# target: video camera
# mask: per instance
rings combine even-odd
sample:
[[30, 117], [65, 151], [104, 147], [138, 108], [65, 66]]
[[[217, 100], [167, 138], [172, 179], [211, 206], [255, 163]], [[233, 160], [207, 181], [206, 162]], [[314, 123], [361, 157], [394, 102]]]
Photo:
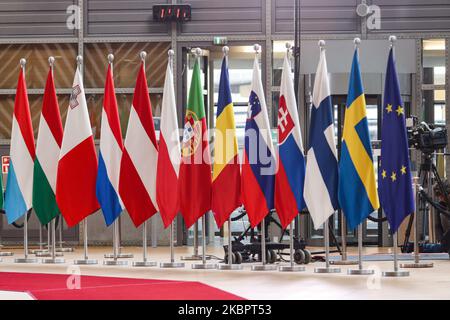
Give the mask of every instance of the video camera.
[[418, 123], [417, 117], [413, 117], [406, 120], [407, 128], [408, 140], [409, 146], [418, 150], [426, 154], [430, 154], [434, 152], [447, 146], [447, 130], [445, 126], [432, 124], [428, 124], [424, 122]]

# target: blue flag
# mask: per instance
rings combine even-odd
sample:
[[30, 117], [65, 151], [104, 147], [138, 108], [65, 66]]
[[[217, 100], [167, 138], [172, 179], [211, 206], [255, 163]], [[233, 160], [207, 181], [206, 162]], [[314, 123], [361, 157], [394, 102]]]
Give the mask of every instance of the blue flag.
[[415, 207], [413, 194], [407, 136], [403, 103], [401, 98], [399, 86], [393, 54], [392, 48], [389, 54], [385, 83], [382, 125], [381, 158], [381, 162], [378, 181], [381, 204], [389, 223], [391, 233], [396, 232], [405, 217], [414, 212]]
[[349, 229], [352, 230], [361, 223], [373, 212], [379, 208], [379, 201], [377, 192], [368, 125], [366, 114], [366, 105], [364, 91], [361, 78], [357, 50], [355, 50], [351, 69], [345, 114], [341, 154], [339, 165], [339, 185], [338, 189], [339, 203], [346, 217]]

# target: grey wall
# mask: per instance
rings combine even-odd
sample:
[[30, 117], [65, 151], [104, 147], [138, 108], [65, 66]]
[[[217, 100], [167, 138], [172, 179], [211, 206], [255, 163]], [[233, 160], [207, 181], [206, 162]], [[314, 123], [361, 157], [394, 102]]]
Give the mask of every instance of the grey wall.
[[66, 13], [67, 7], [77, 2], [76, 0], [34, 0], [22, 1], [0, 0], [0, 37], [41, 36], [73, 36], [75, 32], [66, 27], [67, 14]]
[[135, 0], [131, 1], [115, 0], [104, 1], [98, 0], [84, 0], [87, 9], [85, 13], [87, 24], [86, 34], [91, 35], [107, 35], [111, 36], [128, 35], [167, 35], [169, 30], [169, 25], [155, 22], [153, 22], [153, 13], [152, 9], [153, 5], [168, 3], [168, 0]]
[[381, 9], [381, 30], [371, 32], [398, 31], [405, 32], [416, 31], [450, 31], [450, 0], [430, 0], [426, 1], [422, 0], [369, 0], [368, 4], [373, 4], [378, 5]]

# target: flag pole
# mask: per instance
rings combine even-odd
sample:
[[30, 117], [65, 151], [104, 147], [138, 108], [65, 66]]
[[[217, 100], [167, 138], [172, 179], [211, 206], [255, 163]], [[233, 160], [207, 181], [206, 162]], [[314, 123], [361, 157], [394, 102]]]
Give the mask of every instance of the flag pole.
[[47, 249], [44, 249], [43, 244], [44, 246], [43, 240], [42, 229], [42, 225], [39, 221], [39, 249], [35, 250], [30, 250], [30, 253], [35, 254], [36, 257], [51, 257], [51, 250], [50, 231], [50, 224], [48, 223], [46, 224], [47, 228]]
[[[143, 242], [143, 246], [142, 244], [143, 250], [143, 260], [141, 261], [136, 261], [131, 264], [135, 267], [150, 267], [155, 266], [158, 264], [156, 262], [152, 261], [148, 261], [147, 256], [147, 221], [148, 220], [144, 221], [142, 226]], [[145, 69], [145, 61], [147, 54], [145, 51], [141, 51], [139, 55], [142, 62], [144, 66], [144, 71]]]
[[[53, 218], [50, 223], [47, 224], [47, 242], [48, 248], [47, 253], [51, 258], [42, 260], [42, 263], [47, 264], [60, 264], [65, 263], [65, 259], [61, 258], [55, 258], [58, 256], [62, 256], [62, 253], [58, 254], [56, 252], [56, 228], [55, 219], [57, 218]], [[53, 72], [55, 59], [52, 55], [48, 59], [48, 60], [52, 75], [53, 75]]]
[[[175, 262], [174, 253], [174, 219], [170, 224], [169, 236], [170, 250], [170, 262], [164, 262], [160, 263], [160, 267], [163, 268], [184, 268], [185, 264], [182, 262]], [[169, 65], [173, 72], [173, 65], [175, 52], [171, 48], [168, 52]]]
[[[198, 250], [198, 222], [197, 220], [194, 224], [193, 237], [193, 248], [194, 252], [193, 255], [189, 256], [185, 256], [180, 259], [182, 260], [187, 260], [191, 261], [198, 260], [203, 260], [203, 257], [199, 255]], [[196, 48], [192, 50], [192, 54], [194, 55], [194, 59], [198, 59], [199, 55], [202, 53], [200, 48]], [[211, 257], [206, 257], [207, 261]]]
[[345, 216], [343, 212], [341, 212], [341, 218], [340, 216], [341, 226], [341, 260], [334, 261], [330, 261], [331, 264], [336, 265], [354, 265], [358, 264], [358, 261], [356, 261], [348, 260], [347, 253], [347, 244], [346, 239], [347, 235], [346, 222]]
[[[387, 277], [405, 277], [409, 276], [409, 271], [401, 271], [399, 270], [398, 261], [397, 251], [398, 247], [397, 238], [397, 233], [396, 231], [393, 235], [393, 254], [394, 270], [392, 271], [387, 271], [382, 273], [382, 276]], [[396, 36], [392, 35], [389, 38], [390, 46], [394, 53], [395, 46]]]
[[[358, 269], [350, 269], [346, 272], [350, 275], [369, 275], [374, 274], [374, 270], [370, 269], [363, 269], [362, 257], [363, 245], [363, 228], [362, 226], [363, 222], [361, 222], [358, 226]], [[360, 38], [355, 38], [353, 42], [354, 42], [356, 54], [359, 55], [359, 46], [361, 42]]]
[[314, 272], [317, 273], [340, 273], [342, 269], [338, 268], [330, 267], [329, 254], [330, 249], [329, 248], [329, 219], [328, 217], [324, 223], [323, 233], [324, 233], [325, 254], [325, 260], [326, 266], [324, 267], [315, 268]]
[[[242, 264], [234, 264], [233, 261], [232, 241], [231, 222], [231, 214], [228, 219], [228, 251], [227, 255], [228, 259], [228, 263], [218, 264], [217, 268], [220, 270], [242, 270], [243, 268]], [[229, 47], [225, 45], [222, 49], [227, 65], [228, 67], [228, 61]]]
[[[19, 258], [15, 259], [15, 263], [36, 263], [38, 259], [32, 258], [28, 258], [29, 251], [28, 250], [28, 211], [27, 211], [24, 216], [24, 258]], [[20, 61], [20, 65], [22, 69], [23, 75], [24, 79], [25, 77], [25, 73], [26, 59], [21, 57]]]
[[[114, 260], [107, 260], [103, 261], [103, 265], [111, 266], [112, 265], [116, 266], [119, 265], [126, 265], [129, 263], [126, 261], [120, 261], [118, 260], [119, 256], [119, 248], [120, 244], [118, 242], [119, 227], [118, 222], [118, 218], [116, 218], [113, 222], [113, 230], [112, 234], [113, 238], [113, 242], [112, 247], [113, 247], [113, 251], [112, 255], [108, 254], [103, 255], [106, 258], [111, 258]], [[108, 63], [111, 69], [111, 73], [113, 74], [113, 67], [114, 55], [112, 54], [108, 54], [107, 59], [108, 59]]]
[[418, 225], [419, 221], [418, 216], [419, 211], [418, 208], [419, 193], [422, 188], [419, 183], [419, 177], [414, 177], [413, 180], [414, 194], [415, 198], [416, 208], [414, 216], [413, 232], [414, 238], [414, 263], [406, 263], [400, 264], [400, 268], [431, 268], [435, 265], [432, 262], [428, 263], [420, 262], [420, 254], [419, 241], [418, 230], [419, 226]]
[[[290, 265], [286, 266], [280, 266], [279, 269], [280, 272], [294, 272], [305, 271], [305, 267], [303, 266], [295, 265], [294, 260], [294, 221], [291, 221], [290, 226], [289, 232], [290, 252]], [[289, 60], [290, 57], [291, 45], [288, 41], [285, 45], [287, 50], [286, 54]], [[297, 214], [296, 219], [298, 216]]]
[[[88, 256], [88, 226], [87, 219], [89, 218], [85, 217], [83, 221], [84, 243], [84, 259], [82, 259], [74, 260], [73, 264], [78, 265], [87, 265], [96, 264], [99, 262], [95, 259], [89, 259]], [[79, 72], [82, 73], [82, 69], [81, 66], [83, 62], [83, 60], [82, 56], [78, 55], [76, 59], [77, 61], [77, 69], [79, 69]], [[61, 223], [61, 227], [62, 229], [62, 225]]]

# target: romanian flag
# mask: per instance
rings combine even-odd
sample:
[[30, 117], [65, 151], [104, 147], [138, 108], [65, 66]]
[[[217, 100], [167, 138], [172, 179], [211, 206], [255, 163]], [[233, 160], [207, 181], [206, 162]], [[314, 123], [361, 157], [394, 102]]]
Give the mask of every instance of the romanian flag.
[[340, 205], [346, 217], [349, 229], [353, 230], [358, 225], [373, 212], [379, 208], [379, 201], [377, 192], [368, 125], [366, 114], [366, 105], [359, 65], [357, 48], [354, 54], [350, 77], [345, 116], [341, 154], [339, 165], [339, 176], [338, 195]]
[[214, 156], [212, 194], [212, 209], [217, 225], [220, 228], [236, 208], [241, 205], [240, 196], [240, 168], [238, 154], [238, 145], [236, 135], [233, 107], [227, 64], [227, 57], [223, 58], [219, 88], [219, 94], [216, 121]]

